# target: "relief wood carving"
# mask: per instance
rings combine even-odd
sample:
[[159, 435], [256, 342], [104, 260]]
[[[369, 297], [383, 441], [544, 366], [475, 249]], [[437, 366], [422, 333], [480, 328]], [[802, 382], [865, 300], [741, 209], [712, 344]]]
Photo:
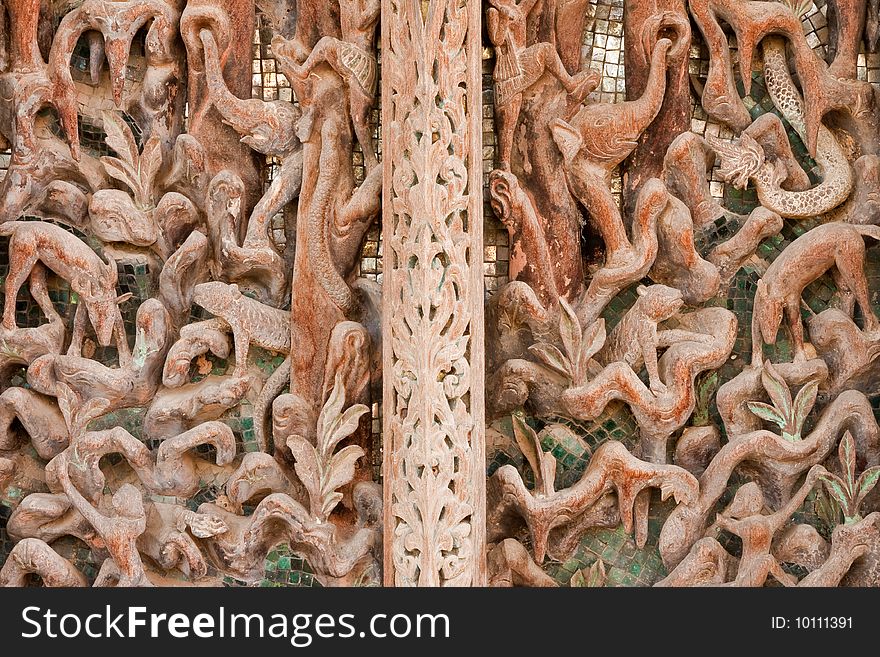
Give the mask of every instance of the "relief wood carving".
[[[870, 401], [876, 394], [877, 322], [872, 290], [876, 220], [862, 189], [876, 189], [871, 160], [877, 146], [876, 90], [860, 71], [871, 25], [863, 4], [696, 0], [659, 2], [598, 4], [595, 16], [623, 28], [625, 68], [605, 53], [603, 74], [626, 79], [626, 101], [604, 102], [600, 92], [615, 88], [594, 70], [593, 96], [573, 95], [568, 77], [543, 73], [523, 91], [515, 124], [496, 107], [499, 153], [488, 183], [492, 208], [510, 235], [512, 280], [487, 302], [487, 402], [495, 456], [490, 455], [489, 520], [490, 580], [500, 585], [575, 586], [587, 576], [569, 571], [571, 562], [604, 569], [609, 581], [674, 586], [762, 586], [770, 578], [783, 585], [878, 585], [873, 567], [879, 547], [876, 520], [877, 421]], [[517, 4], [532, 49], [552, 49], [555, 57], [578, 51], [583, 28], [560, 29], [553, 19], [566, 3]], [[810, 46], [800, 21], [804, 13], [828, 19], [827, 50]], [[502, 42], [493, 38], [496, 96], [501, 97], [511, 59]], [[568, 76], [585, 76], [591, 62], [588, 48], [565, 63]], [[689, 83], [708, 117], [692, 121]], [[586, 38], [594, 53], [621, 31]], [[819, 282], [832, 290], [820, 310], [812, 311]], [[728, 37], [736, 36], [738, 69], [732, 56]], [[753, 201], [727, 205], [750, 192]], [[691, 34], [689, 16], [700, 31]]]
[[880, 329], [877, 298], [880, 287], [880, 21], [876, 0], [83, 0], [0, 0], [0, 552], [0, 586], [92, 586], [286, 585], [359, 586], [880, 586]]
[[[381, 345], [377, 284], [357, 277], [361, 245], [378, 214], [382, 180], [370, 122], [378, 76], [375, 44], [379, 4], [296, 2], [301, 21], [279, 21], [281, 3], [260, 3], [272, 37], [271, 56], [293, 89], [291, 100], [251, 98], [252, 40], [256, 18], [254, 3], [170, 2], [49, 3], [60, 18], [47, 62], [36, 44], [42, 3], [14, 1], [2, 5], [15, 27], [4, 44], [3, 103], [0, 130], [13, 153], [3, 183], [0, 230], [8, 242], [2, 331], [4, 343], [2, 470], [3, 503], [13, 509], [3, 530], [16, 543], [0, 574], [3, 584], [126, 586], [257, 583], [266, 577], [266, 560], [281, 548], [303, 559], [303, 573], [325, 585], [371, 585], [382, 578], [381, 487], [371, 479], [370, 405], [382, 372], [374, 369]], [[49, 323], [30, 324], [17, 314], [22, 297], [31, 297]], [[277, 172], [261, 193], [257, 162], [278, 162]], [[70, 546], [84, 543], [91, 552], [87, 563], [70, 560]], [[360, 144], [367, 175], [356, 176], [355, 142]]]

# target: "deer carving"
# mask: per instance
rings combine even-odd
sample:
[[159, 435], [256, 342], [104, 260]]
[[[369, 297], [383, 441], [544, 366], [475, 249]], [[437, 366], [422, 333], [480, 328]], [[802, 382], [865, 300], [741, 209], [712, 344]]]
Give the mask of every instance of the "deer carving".
[[79, 355], [84, 337], [86, 314], [93, 327], [100, 345], [109, 346], [115, 337], [121, 366], [127, 364], [131, 359], [121, 313], [118, 304], [128, 299], [130, 294], [118, 296], [116, 290], [118, 275], [116, 266], [112, 259], [105, 263], [87, 244], [71, 233], [56, 225], [44, 222], [26, 222], [14, 221], [0, 225], [0, 235], [9, 236], [9, 270], [5, 283], [5, 301], [2, 324], [6, 330], [16, 329], [15, 310], [16, 300], [19, 290], [39, 262], [70, 283], [71, 289], [81, 298], [76, 311], [73, 335], [68, 354]]

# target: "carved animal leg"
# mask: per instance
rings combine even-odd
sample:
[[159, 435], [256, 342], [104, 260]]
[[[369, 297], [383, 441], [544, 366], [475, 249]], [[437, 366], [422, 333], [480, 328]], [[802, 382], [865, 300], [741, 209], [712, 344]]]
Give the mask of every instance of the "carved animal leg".
[[17, 296], [21, 287], [30, 274], [38, 260], [38, 256], [33, 250], [29, 255], [26, 248], [15, 248], [10, 242], [9, 265], [9, 271], [5, 283], [5, 301], [3, 315], [3, 327], [9, 330], [13, 330], [17, 327], [15, 319], [15, 312]]
[[231, 429], [224, 423], [217, 421], [210, 421], [201, 424], [175, 437], [163, 441], [158, 450], [156, 462], [157, 467], [156, 474], [157, 479], [161, 478], [164, 472], [174, 473], [180, 469], [182, 465], [181, 459], [186, 452], [200, 445], [207, 444], [214, 446], [216, 450], [216, 461], [218, 465], [225, 465], [231, 462], [235, 456], [235, 439]]
[[103, 561], [92, 587], [110, 587], [118, 585], [120, 574], [118, 567], [111, 557]]
[[333, 68], [339, 71], [337, 57], [336, 58], [338, 47], [342, 42], [337, 38], [329, 36], [325, 36], [320, 38], [304, 62], [298, 66], [295, 65], [291, 67], [295, 75], [303, 79], [307, 78], [313, 69], [320, 64], [324, 62], [330, 63]]
[[74, 317], [74, 327], [72, 332], [71, 341], [67, 353], [70, 356], [81, 356], [82, 345], [85, 335], [85, 327], [88, 320], [87, 312], [81, 299], [77, 306]]
[[832, 276], [838, 291], [840, 300], [840, 310], [852, 319], [855, 308], [855, 296], [853, 292], [849, 287], [845, 279], [840, 273], [839, 268], [832, 268]]
[[247, 370], [250, 341], [250, 337], [246, 331], [241, 327], [235, 324], [231, 324], [233, 335], [236, 365], [233, 375], [237, 378], [245, 376]]
[[718, 267], [722, 277], [722, 284], [726, 285], [739, 269], [747, 258], [752, 255], [763, 240], [779, 233], [783, 227], [784, 223], [780, 215], [761, 206], [757, 206], [750, 214], [745, 223], [733, 237], [715, 247], [707, 256], [707, 260]]
[[605, 262], [604, 267], [611, 269], [622, 267], [628, 264], [633, 249], [626, 232], [619, 209], [605, 181], [598, 177], [585, 176], [583, 180], [578, 182], [579, 191], [583, 192], [582, 200], [594, 224], [600, 233], [606, 249]]
[[519, 116], [522, 103], [522, 94], [516, 94], [507, 101], [495, 106], [496, 123], [498, 136], [499, 169], [510, 171], [510, 166], [514, 135]]
[[671, 194], [682, 200], [690, 210], [694, 224], [699, 227], [706, 226], [723, 214], [723, 210], [719, 203], [711, 196], [708, 175], [716, 159], [715, 152], [701, 136], [691, 132], [685, 132], [678, 136], [670, 145], [664, 158], [663, 167], [663, 180]]
[[852, 291], [864, 317], [866, 330], [875, 331], [880, 328], [880, 324], [872, 308], [866, 279], [863, 269], [865, 257], [864, 243], [859, 238], [854, 248], [846, 250], [839, 248], [835, 262], [839, 277], [845, 287]]
[[366, 172], [369, 173], [378, 163], [369, 122], [370, 114], [373, 104], [373, 98], [363, 93], [358, 86], [350, 82], [349, 99], [352, 121], [356, 137], [363, 153]]
[[254, 405], [254, 432], [257, 443], [261, 451], [267, 451], [267, 430], [271, 433], [271, 411], [273, 402], [284, 389], [289, 385], [291, 360], [289, 355], [283, 362], [272, 374], [263, 386]]
[[856, 64], [861, 43], [862, 29], [866, 17], [867, 3], [863, 0], [831, 0], [827, 6], [827, 11], [829, 27], [829, 54], [833, 59], [829, 67], [829, 74], [837, 78], [855, 78], [857, 69]]
[[652, 327], [652, 336], [637, 336], [640, 340], [647, 348], [643, 350], [643, 356], [646, 370], [648, 374], [650, 391], [657, 395], [660, 395], [666, 392], [666, 386], [661, 379], [658, 370], [658, 361], [656, 348], [654, 347], [657, 343], [656, 327]]
[[302, 181], [303, 161], [303, 155], [301, 150], [286, 157], [268, 189], [254, 208], [247, 226], [247, 233], [241, 248], [247, 249], [260, 248], [272, 248], [268, 232], [270, 221], [286, 204], [299, 195]]
[[117, 309], [117, 317], [115, 321], [113, 330], [114, 334], [118, 357], [118, 363], [121, 368], [130, 367], [132, 360], [131, 350], [129, 346], [123, 319], [121, 313]]
[[29, 280], [29, 288], [31, 295], [34, 299], [46, 318], [51, 322], [54, 319], [61, 319], [54, 306], [53, 302], [49, 296], [46, 281], [46, 269], [39, 260], [34, 266], [31, 272]]
[[796, 586], [797, 584], [797, 579], [793, 576], [783, 571], [781, 567], [774, 557], [771, 554], [768, 558], [768, 565], [769, 573], [780, 583], [787, 587]]
[[667, 577], [658, 582], [653, 586], [664, 587], [708, 586], [723, 584], [726, 578], [730, 556], [715, 538], [707, 537], [696, 541], [686, 558], [672, 570]]
[[680, 329], [667, 329], [658, 331], [656, 340], [657, 348], [662, 348], [671, 346], [680, 342], [693, 342], [710, 343], [714, 341], [714, 336], [704, 333]]
[[763, 365], [763, 337], [761, 332], [757, 314], [753, 312], [751, 332], [752, 351], [751, 366], [759, 368]]
[[488, 553], [488, 562], [490, 586], [499, 587], [529, 586], [538, 587], [557, 587], [557, 583], [535, 563], [524, 546], [514, 539], [508, 538], [497, 545]]
[[568, 73], [561, 60], [555, 45], [548, 42], [541, 42], [528, 49], [534, 53], [539, 65], [559, 80], [572, 98], [581, 103], [599, 84], [601, 77], [598, 72], [588, 69], [580, 72], [573, 76]]
[[794, 362], [802, 362], [806, 361], [806, 357], [804, 349], [804, 342], [803, 327], [800, 314], [800, 309], [799, 304], [792, 303], [785, 305], [785, 314], [792, 340], [794, 351]]

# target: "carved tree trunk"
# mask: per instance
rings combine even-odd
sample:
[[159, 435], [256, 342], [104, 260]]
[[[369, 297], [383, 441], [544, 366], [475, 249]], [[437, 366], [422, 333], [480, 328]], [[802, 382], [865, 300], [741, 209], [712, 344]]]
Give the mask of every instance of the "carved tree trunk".
[[[690, 129], [691, 106], [687, 57], [683, 57], [677, 62], [669, 61], [667, 73], [667, 85], [662, 106], [659, 113], [652, 123], [642, 134], [637, 147], [624, 164], [624, 217], [630, 217], [635, 206], [636, 193], [645, 181], [655, 177], [661, 178], [664, 157], [669, 146], [676, 137]], [[668, 11], [687, 25], [689, 19], [684, 0], [626, 0], [624, 7], [624, 36], [627, 46], [624, 50], [624, 60], [626, 75], [626, 98], [632, 100], [641, 97], [645, 90], [650, 70], [650, 49], [646, 52], [640, 39], [646, 20]]]
[[[203, 69], [190, 65], [188, 86], [189, 122], [188, 132], [197, 138], [205, 149], [207, 157], [207, 169], [211, 175], [230, 167], [240, 176], [245, 185], [245, 217], [261, 196], [261, 185], [255, 152], [240, 141], [241, 137], [234, 129], [223, 122], [217, 108], [207, 104], [208, 98], [206, 79]], [[229, 20], [229, 43], [221, 46], [221, 61], [225, 62], [223, 69], [224, 78], [231, 94], [243, 99], [250, 99], [252, 91], [253, 38], [255, 22], [254, 0], [226, 0], [221, 5]], [[211, 8], [216, 7], [216, 0], [188, 0], [187, 11], [197, 11], [200, 7]]]

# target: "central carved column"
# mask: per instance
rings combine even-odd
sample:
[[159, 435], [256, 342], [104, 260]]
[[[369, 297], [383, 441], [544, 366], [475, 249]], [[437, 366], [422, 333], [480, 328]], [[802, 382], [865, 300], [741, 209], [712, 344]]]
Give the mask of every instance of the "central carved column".
[[481, 153], [480, 0], [382, 0], [382, 42], [384, 306], [384, 396], [385, 584], [400, 586], [484, 585], [485, 581], [485, 507]]

